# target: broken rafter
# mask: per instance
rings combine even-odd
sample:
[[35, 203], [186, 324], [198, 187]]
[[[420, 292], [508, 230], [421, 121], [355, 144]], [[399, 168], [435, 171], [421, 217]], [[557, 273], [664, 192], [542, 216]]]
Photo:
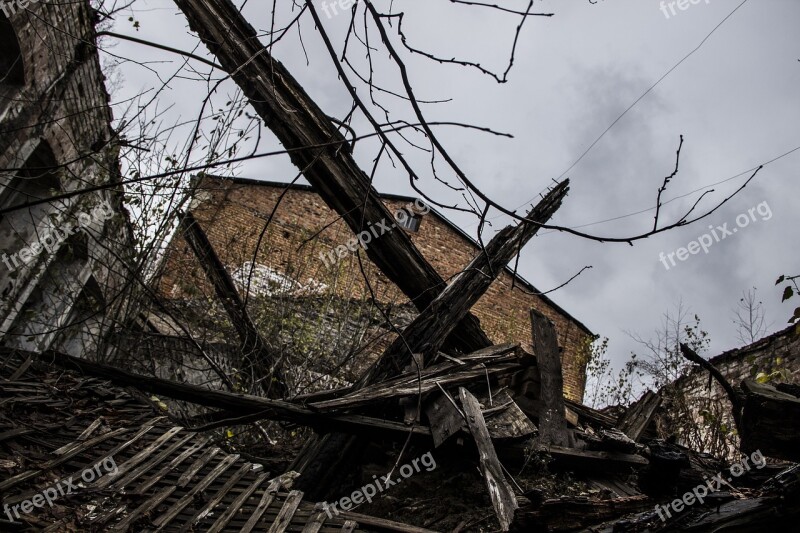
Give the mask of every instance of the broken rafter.
[[[548, 221], [560, 206], [569, 189], [568, 179], [553, 188], [531, 211], [525, 221], [516, 226], [509, 226], [497, 233], [488, 244], [436, 299], [411, 322], [353, 387], [353, 391], [387, 380], [401, 373], [404, 368], [412, 362], [413, 353], [422, 353], [424, 362], [429, 365], [444, 341], [470, 309], [481, 297], [508, 263], [537, 232], [540, 226]], [[337, 477], [337, 469], [332, 466], [331, 461], [344, 466], [351, 458], [341, 450], [348, 449], [358, 451], [359, 447], [350, 436], [340, 434], [332, 436], [326, 443], [315, 443], [304, 450], [294, 464], [295, 469], [303, 473], [297, 483], [310, 492], [312, 484], [321, 492], [329, 482]], [[316, 497], [322, 493], [312, 492]]]
[[516, 226], [508, 226], [496, 234], [487, 245], [453, 281], [437, 296], [435, 300], [412, 321], [386, 350], [377, 362], [357, 383], [361, 386], [379, 382], [397, 375], [411, 360], [411, 353], [422, 352], [426, 364], [430, 364], [444, 340], [487, 290], [507, 264], [537, 232], [540, 226], [548, 221], [560, 206], [569, 189], [569, 181], [565, 180], [553, 188], [531, 211], [525, 221]]
[[660, 395], [648, 390], [642, 398], [633, 406], [626, 411], [620, 419], [616, 427], [631, 439], [637, 443], [654, 418], [662, 401], [662, 399]]

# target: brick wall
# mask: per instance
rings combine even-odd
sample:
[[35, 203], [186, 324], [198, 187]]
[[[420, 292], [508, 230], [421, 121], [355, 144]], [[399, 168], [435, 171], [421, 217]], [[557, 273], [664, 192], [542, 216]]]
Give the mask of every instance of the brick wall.
[[[329, 262], [327, 253], [352, 239], [352, 232], [320, 198], [307, 187], [294, 187], [285, 192], [263, 237], [257, 261], [302, 283], [312, 280], [327, 285], [330, 291], [344, 298], [369, 298], [369, 289], [364, 282], [356, 255], [350, 252], [340, 260]], [[525, 293], [525, 283], [518, 280], [512, 291], [512, 275], [504, 271], [472, 310], [494, 343], [518, 342], [531, 351], [529, 308], [534, 307], [554, 321], [562, 350], [566, 397], [580, 401], [585, 385], [585, 364], [581, 356], [581, 347], [591, 332], [544, 297]], [[223, 261], [232, 272], [244, 262], [250, 260], [262, 229], [283, 192], [281, 186], [205, 177], [198, 187], [193, 211]], [[411, 239], [441, 276], [447, 280], [462, 270], [477, 253], [478, 247], [432, 211], [423, 218], [418, 232], [410, 232]], [[178, 237], [173, 242], [167, 255], [161, 289], [167, 296], [177, 298], [190, 294], [192, 286], [209, 290], [195, 260], [183, 239]], [[406, 304], [408, 299], [367, 259], [363, 266], [378, 301], [383, 303]], [[388, 197], [383, 200], [392, 212], [408, 204], [408, 199]]]
[[[725, 352], [711, 359], [710, 362], [717, 368], [736, 390], [743, 379], [756, 377], [759, 372], [768, 375], [776, 373], [772, 379], [781, 382], [800, 383], [800, 327], [794, 325], [747, 346]], [[677, 390], [684, 399], [695, 424], [702, 427], [708, 422], [703, 418], [710, 416], [719, 417], [719, 421], [728, 428], [734, 428], [729, 400], [721, 386], [714, 380], [709, 381], [709, 375], [707, 371], [696, 368], [686, 376], [677, 380], [665, 388], [668, 395]], [[736, 452], [733, 447], [734, 437], [728, 447], [730, 453]]]

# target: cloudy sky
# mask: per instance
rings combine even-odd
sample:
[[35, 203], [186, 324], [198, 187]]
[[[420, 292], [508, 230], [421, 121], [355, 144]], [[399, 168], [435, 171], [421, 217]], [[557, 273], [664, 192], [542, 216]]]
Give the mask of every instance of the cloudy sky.
[[[652, 228], [657, 189], [674, 168], [679, 138], [685, 136], [679, 171], [663, 195], [662, 222], [675, 221], [707, 190], [714, 189], [697, 208], [709, 208], [742, 185], [758, 165], [767, 164], [745, 190], [705, 220], [628, 245], [601, 243], [559, 232], [543, 231], [524, 249], [519, 272], [543, 291], [558, 286], [586, 265], [593, 267], [551, 297], [595, 332], [610, 338], [610, 355], [617, 364], [638, 348], [625, 331], [648, 337], [678, 300], [699, 316], [712, 341], [710, 355], [738, 345], [731, 311], [743, 291], [756, 286], [766, 309], [769, 333], [783, 328], [791, 312], [773, 283], [780, 274], [800, 274], [797, 245], [800, 150], [774, 160], [800, 146], [800, 32], [800, 3], [795, 0], [703, 0], [682, 10], [657, 0], [535, 1], [535, 10], [553, 17], [529, 17], [521, 32], [512, 69], [503, 85], [473, 69], [439, 63], [404, 53], [418, 99], [447, 101], [422, 107], [429, 120], [469, 123], [512, 134], [513, 139], [450, 127], [436, 129], [441, 142], [473, 182], [496, 201], [509, 209], [525, 210], [554, 179], [571, 178], [571, 194], [552, 222], [599, 236], [621, 237], [640, 234]], [[410, 45], [444, 58], [459, 57], [500, 73], [506, 69], [519, 17], [478, 6], [457, 5], [444, 0], [373, 1], [378, 9], [406, 13], [402, 26]], [[350, 102], [307, 12], [299, 25], [276, 44], [273, 51], [329, 116], [342, 118], [350, 110]], [[131, 12], [117, 15], [114, 31], [207, 56], [207, 52], [171, 1], [137, 0]], [[125, 82], [113, 93], [118, 117], [123, 101], [158, 85], [158, 78], [176, 71], [181, 56], [123, 41], [105, 40], [110, 55], [149, 63], [121, 62], [116, 74]], [[206, 93], [205, 84], [176, 78], [158, 100], [172, 122], [195, 116]], [[441, 203], [466, 207], [463, 197], [432, 179], [427, 153], [401, 145], [422, 178], [418, 186]], [[286, 157], [248, 161], [237, 173], [248, 178], [288, 181], [297, 173]], [[340, 51], [350, 15], [333, 13], [332, 1], [314, 0], [324, 26]], [[407, 175], [383, 161], [374, 182], [380, 192], [414, 194]], [[372, 27], [376, 80], [386, 89], [401, 90], [396, 68], [391, 64]], [[724, 225], [734, 232], [681, 262], [674, 254], [674, 267], [666, 257], [681, 248]], [[269, 31], [272, 1], [250, 0], [243, 11], [258, 31]], [[408, 103], [383, 94], [379, 101], [392, 111], [392, 118], [416, 122]], [[379, 145], [367, 140], [359, 142], [355, 153], [363, 168], [369, 169]], [[477, 228], [477, 217], [452, 210], [445, 215], [474, 236]], [[299, 11], [285, 0], [279, 4], [276, 28], [285, 25]], [[364, 68], [364, 50], [351, 42], [351, 56], [356, 68]], [[492, 211], [489, 235], [511, 221]], [[528, 1], [499, 1], [505, 8], [525, 10]], [[359, 134], [370, 131], [361, 115], [352, 122]], [[456, 183], [439, 158], [436, 167], [443, 179]], [[275, 139], [264, 136], [259, 151], [277, 148]], [[214, 71], [196, 62], [199, 71]], [[370, 99], [363, 85], [358, 93]], [[233, 93], [230, 84], [219, 92]]]

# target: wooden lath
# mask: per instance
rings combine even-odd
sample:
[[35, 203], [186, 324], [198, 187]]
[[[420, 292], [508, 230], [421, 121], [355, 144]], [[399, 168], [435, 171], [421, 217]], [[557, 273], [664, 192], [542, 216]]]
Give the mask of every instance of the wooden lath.
[[[36, 509], [31, 518], [36, 524], [49, 523], [52, 532], [67, 529], [117, 531], [179, 531], [189, 528], [199, 531], [225, 532], [254, 531], [375, 531], [426, 532], [421, 529], [364, 515], [328, 516], [315, 503], [304, 500], [302, 493], [282, 484], [292, 477], [282, 476], [274, 478], [259, 465], [245, 461], [210, 444], [209, 438], [171, 423], [163, 416], [153, 416], [155, 408], [144, 401], [106, 383], [68, 371], [45, 370], [36, 356], [33, 365], [11, 385], [0, 376], [0, 405], [7, 407], [23, 397], [37, 397], [37, 403], [28, 405], [25, 411], [32, 419], [19, 421], [29, 426], [25, 432], [1, 431], [7, 443], [19, 439], [32, 439], [41, 445], [24, 464], [32, 466], [22, 468], [4, 482], [3, 502], [12, 504], [28, 498], [53, 484], [52, 480], [76, 479], [82, 472], [111, 456], [119, 471], [112, 478], [106, 473], [57, 502], [59, 515], [48, 514], [49, 508]], [[64, 408], [73, 409], [79, 401], [81, 406], [71, 418], [59, 425], [51, 422], [64, 416]], [[30, 441], [25, 446], [17, 445], [16, 449], [31, 450]], [[87, 516], [84, 506], [91, 503], [93, 511]], [[102, 413], [103, 423], [98, 423], [98, 413]]]

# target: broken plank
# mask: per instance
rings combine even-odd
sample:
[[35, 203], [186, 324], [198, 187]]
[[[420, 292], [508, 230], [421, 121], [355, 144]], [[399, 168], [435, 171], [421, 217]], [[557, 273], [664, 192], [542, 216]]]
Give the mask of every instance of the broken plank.
[[303, 493], [297, 490], [292, 490], [286, 498], [276, 518], [269, 529], [267, 533], [284, 533], [291, 523], [294, 514], [302, 501]]
[[252, 514], [239, 533], [250, 533], [259, 522], [266, 511], [275, 499], [280, 488], [281, 484], [279, 479], [273, 479], [270, 483], [266, 489], [265, 489], [259, 502]]
[[662, 403], [662, 399], [660, 395], [648, 390], [640, 400], [623, 414], [616, 427], [631, 439], [637, 443], [644, 432], [654, 419], [658, 409]]
[[224, 530], [228, 523], [236, 514], [241, 508], [244, 503], [249, 499], [252, 494], [268, 477], [268, 473], [261, 473], [252, 484], [249, 485], [224, 511], [207, 531], [207, 533], [219, 533]]
[[540, 375], [541, 399], [543, 406], [539, 414], [539, 433], [537, 444], [544, 446], [568, 446], [569, 440], [566, 425], [562, 367], [560, 354], [554, 325], [549, 319], [533, 308], [530, 311], [534, 353], [536, 357]]
[[518, 506], [512, 487], [506, 479], [490, 437], [477, 399], [462, 386], [459, 390], [459, 396], [469, 427], [479, 451], [480, 468], [486, 483], [490, 498], [499, 522], [503, 531], [508, 531], [514, 518], [514, 513]]

